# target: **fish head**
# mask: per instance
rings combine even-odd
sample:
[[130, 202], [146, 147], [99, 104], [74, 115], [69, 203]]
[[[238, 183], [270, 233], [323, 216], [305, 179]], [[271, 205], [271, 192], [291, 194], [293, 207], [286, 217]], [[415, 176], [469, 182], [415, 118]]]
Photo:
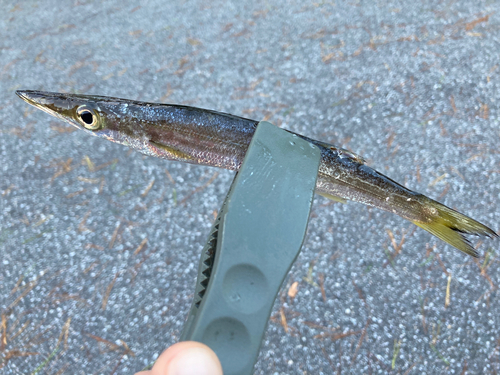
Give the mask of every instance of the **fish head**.
[[[57, 93], [31, 90], [20, 90], [15, 93], [29, 104], [86, 132], [110, 141], [126, 145], [143, 152], [144, 144], [143, 140], [147, 137], [141, 125], [142, 121], [139, 111], [134, 111], [133, 102], [121, 99], [101, 96]], [[130, 119], [135, 117], [135, 121], [131, 123]]]

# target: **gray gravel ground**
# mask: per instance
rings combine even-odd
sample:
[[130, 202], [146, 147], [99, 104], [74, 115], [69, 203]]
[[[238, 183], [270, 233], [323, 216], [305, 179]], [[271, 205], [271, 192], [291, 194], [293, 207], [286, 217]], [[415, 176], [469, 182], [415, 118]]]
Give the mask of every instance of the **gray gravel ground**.
[[[106, 95], [157, 102], [182, 103], [270, 121], [282, 127], [349, 148], [365, 156], [370, 166], [499, 230], [500, 156], [499, 104], [500, 100], [500, 3], [493, 1], [231, 1], [18, 1], [0, 0], [0, 174], [0, 316], [0, 372], [7, 374], [130, 374], [151, 364], [163, 350], [178, 339], [191, 301], [199, 254], [234, 173], [146, 157], [122, 147], [74, 130], [22, 102], [13, 92], [18, 88]], [[484, 241], [478, 263], [396, 216], [354, 203], [340, 205], [316, 196], [304, 247], [277, 300], [256, 367], [256, 374], [497, 374], [500, 370], [499, 242]], [[295, 281], [299, 290], [293, 299], [286, 294]]]

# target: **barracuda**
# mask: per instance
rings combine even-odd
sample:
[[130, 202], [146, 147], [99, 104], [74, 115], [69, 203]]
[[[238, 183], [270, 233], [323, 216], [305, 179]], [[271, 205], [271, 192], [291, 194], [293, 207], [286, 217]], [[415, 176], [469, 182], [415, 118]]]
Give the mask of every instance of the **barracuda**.
[[[24, 101], [93, 135], [128, 146], [144, 154], [166, 159], [217, 167], [238, 171], [256, 128], [258, 121], [209, 110], [179, 105], [148, 103], [110, 97], [68, 94], [25, 90], [16, 92]], [[467, 235], [477, 235], [491, 237], [498, 236], [493, 230], [478, 222], [421, 194], [410, 190], [366, 165], [363, 158], [342, 148], [296, 134], [300, 137], [312, 143], [322, 151], [316, 189], [317, 193], [331, 199], [342, 201], [351, 200], [394, 213], [410, 221], [467, 254], [477, 258], [478, 254], [467, 239]]]

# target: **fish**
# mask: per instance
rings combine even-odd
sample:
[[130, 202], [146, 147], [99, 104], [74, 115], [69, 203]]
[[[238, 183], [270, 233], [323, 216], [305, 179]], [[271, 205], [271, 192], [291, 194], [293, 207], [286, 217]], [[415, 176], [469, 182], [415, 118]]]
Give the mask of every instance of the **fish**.
[[[27, 103], [88, 133], [129, 147], [143, 154], [165, 159], [238, 171], [257, 127], [258, 121], [212, 110], [182, 105], [144, 102], [104, 96], [70, 94], [29, 90], [19, 90], [15, 93]], [[474, 257], [479, 257], [478, 251], [472, 246], [468, 236], [499, 237], [495, 231], [481, 223], [424, 195], [409, 189], [370, 167], [361, 156], [340, 147], [293, 133], [319, 148], [321, 155], [315, 192], [332, 200], [343, 202], [350, 200], [391, 212], [413, 223], [461, 251]]]

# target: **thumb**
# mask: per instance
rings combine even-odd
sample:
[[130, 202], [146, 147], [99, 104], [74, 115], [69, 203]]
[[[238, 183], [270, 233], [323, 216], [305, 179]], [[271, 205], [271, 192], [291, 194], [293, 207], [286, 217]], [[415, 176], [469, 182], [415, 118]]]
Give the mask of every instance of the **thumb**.
[[134, 374], [136, 375], [223, 375], [221, 364], [215, 353], [206, 345], [198, 342], [190, 341], [185, 341], [174, 344], [162, 353], [155, 363], [151, 371], [145, 371]]

